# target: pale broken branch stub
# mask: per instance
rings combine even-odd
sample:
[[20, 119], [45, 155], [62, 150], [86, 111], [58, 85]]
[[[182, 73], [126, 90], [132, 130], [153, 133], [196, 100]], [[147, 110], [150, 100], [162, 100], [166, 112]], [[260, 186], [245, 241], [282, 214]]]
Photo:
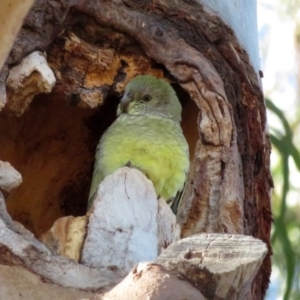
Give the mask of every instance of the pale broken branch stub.
[[180, 276], [184, 277], [201, 291], [203, 295], [209, 299], [251, 299], [247, 297], [251, 294], [252, 282], [260, 267], [267, 252], [267, 247], [262, 241], [249, 236], [212, 233], [214, 234], [201, 234], [189, 237], [176, 242], [166, 249], [156, 261], [158, 263], [165, 266], [168, 270], [172, 270]]
[[158, 200], [152, 182], [143, 174], [138, 170], [131, 168], [125, 167], [118, 170], [111, 175], [107, 176], [99, 186], [96, 198], [92, 206], [88, 224], [87, 233], [82, 252], [82, 262], [90, 266], [97, 267], [116, 267], [122, 271], [129, 272], [134, 265], [142, 261], [152, 261], [157, 258], [159, 253], [170, 244], [174, 241], [179, 239], [180, 235], [180, 230], [175, 217], [167, 203], [162, 199]]
[[7, 89], [7, 101], [5, 109], [18, 116], [21, 116], [28, 107], [35, 95], [42, 93], [50, 93], [56, 82], [56, 79], [53, 72], [49, 66], [46, 59], [46, 55], [38, 51], [35, 51], [23, 59], [20, 64], [10, 69], [10, 71], [6, 81]]
[[6, 192], [10, 192], [10, 191], [18, 186], [22, 183], [22, 177], [20, 173], [14, 168], [12, 167], [10, 163], [6, 162], [0, 161], [0, 189], [1, 189]]

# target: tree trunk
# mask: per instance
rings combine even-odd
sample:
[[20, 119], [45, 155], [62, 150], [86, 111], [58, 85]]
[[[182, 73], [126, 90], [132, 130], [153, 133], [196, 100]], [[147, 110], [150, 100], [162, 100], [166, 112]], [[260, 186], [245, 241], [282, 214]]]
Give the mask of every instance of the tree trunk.
[[[0, 294], [10, 298], [9, 289], [15, 288], [14, 298], [49, 299], [64, 295], [64, 299], [80, 299], [94, 296], [98, 299], [141, 299], [147, 295], [153, 299], [263, 299], [269, 282], [271, 249], [269, 240], [271, 227], [270, 192], [272, 185], [269, 167], [270, 143], [266, 122], [266, 109], [261, 89], [256, 28], [255, 1], [242, 2], [201, 0], [186, 1], [78, 0], [37, 0], [25, 20], [0, 75], [0, 158], [10, 164], [0, 163], [0, 186], [6, 198], [6, 206], [1, 195], [0, 280]], [[124, 168], [107, 177], [99, 186], [97, 199], [90, 211], [85, 213], [93, 166], [95, 147], [101, 135], [115, 118], [116, 105], [126, 83], [138, 74], [152, 74], [170, 81], [177, 93], [183, 108], [182, 128], [189, 145], [191, 165], [183, 196], [175, 218], [164, 201], [157, 199], [151, 182], [140, 171]], [[4, 49], [0, 54], [0, 64], [8, 52]], [[3, 36], [12, 39], [12, 34], [7, 30]], [[134, 265], [142, 261], [153, 261], [146, 264]], [[7, 15], [9, 27], [14, 22]], [[8, 274], [7, 265], [13, 265]]]

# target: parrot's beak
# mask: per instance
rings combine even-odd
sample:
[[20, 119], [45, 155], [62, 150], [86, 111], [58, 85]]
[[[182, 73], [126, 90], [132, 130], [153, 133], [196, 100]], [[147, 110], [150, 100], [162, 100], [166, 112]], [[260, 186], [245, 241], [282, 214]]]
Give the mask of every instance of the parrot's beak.
[[121, 113], [123, 112], [127, 113], [128, 112], [128, 108], [129, 104], [132, 100], [132, 98], [125, 95], [122, 98], [119, 106]]

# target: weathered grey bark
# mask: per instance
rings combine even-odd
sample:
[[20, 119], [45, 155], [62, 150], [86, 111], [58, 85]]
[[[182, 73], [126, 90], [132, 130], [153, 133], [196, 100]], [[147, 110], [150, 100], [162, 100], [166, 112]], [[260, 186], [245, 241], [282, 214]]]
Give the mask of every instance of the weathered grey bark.
[[[14, 219], [22, 223], [38, 237], [47, 231], [58, 218], [72, 214], [76, 216], [84, 214], [93, 162], [94, 148], [101, 134], [114, 118], [116, 98], [122, 91], [126, 82], [136, 75], [142, 73], [149, 73], [168, 78], [173, 82], [183, 105], [183, 129], [190, 146], [191, 158], [191, 167], [187, 184], [177, 217], [183, 238], [199, 232], [209, 232], [251, 235], [262, 240], [268, 245], [269, 251], [252, 285], [252, 299], [262, 299], [267, 288], [270, 272], [270, 248], [269, 239], [271, 222], [270, 201], [270, 189], [272, 185], [269, 169], [270, 143], [266, 127], [266, 114], [257, 66], [257, 54], [243, 34], [242, 26], [238, 27], [234, 17], [241, 17], [250, 0], [238, 11], [232, 12], [230, 1], [213, 2], [208, 5], [219, 14], [209, 11], [206, 1], [128, 1], [38, 0], [29, 14], [0, 76], [0, 91], [5, 92], [5, 83], [8, 100], [0, 119], [0, 158], [13, 164], [23, 176], [23, 184], [10, 194], [7, 200], [8, 211]], [[18, 71], [12, 77], [14, 65], [27, 63], [24, 57], [36, 50], [46, 51], [43, 71], [34, 67], [23, 76], [24, 72]], [[34, 95], [51, 91], [52, 86], [51, 72], [55, 74], [56, 84], [49, 95]], [[81, 248], [77, 243], [76, 258], [80, 257]], [[85, 288], [104, 286], [93, 282]], [[222, 21], [218, 14], [231, 25], [233, 30]], [[109, 273], [114, 278], [113, 283], [120, 278]], [[21, 79], [23, 84], [16, 84]], [[101, 275], [96, 276], [101, 282]], [[5, 82], [9, 70], [10, 74]]]

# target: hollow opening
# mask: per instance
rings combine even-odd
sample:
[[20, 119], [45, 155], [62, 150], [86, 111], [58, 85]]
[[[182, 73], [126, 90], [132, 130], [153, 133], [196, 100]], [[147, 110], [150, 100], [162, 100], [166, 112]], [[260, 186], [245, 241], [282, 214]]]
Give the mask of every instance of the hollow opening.
[[[116, 76], [108, 80], [111, 84], [101, 85], [100, 89], [105, 86], [104, 100], [100, 107], [95, 109], [84, 107], [80, 98], [82, 87], [78, 82], [82, 79], [78, 74], [77, 65], [71, 68], [64, 65], [67, 59], [54, 54], [59, 50], [58, 46], [65, 47], [60, 53], [66, 53], [66, 48], [59, 37], [49, 49], [48, 60], [50, 67], [56, 69], [57, 83], [52, 93], [48, 95], [37, 95], [28, 109], [19, 119], [4, 112], [0, 113], [0, 160], [8, 161], [22, 174], [23, 180], [22, 184], [7, 196], [7, 209], [13, 219], [21, 223], [38, 237], [49, 229], [58, 218], [69, 215], [80, 216], [86, 213], [87, 202], [94, 162], [95, 149], [102, 134], [115, 119], [117, 106], [119, 99], [115, 95], [123, 89], [126, 78], [141, 73], [162, 74], [166, 77], [171, 77], [164, 68], [148, 59], [136, 45], [121, 51], [115, 54], [121, 62]], [[199, 110], [188, 94], [175, 82], [173, 86], [182, 104], [183, 109], [182, 118], [182, 127], [190, 148], [190, 158], [192, 158], [198, 136], [197, 121]], [[109, 74], [103, 71], [100, 76], [104, 82]], [[90, 76], [90, 83], [98, 82], [98, 78]], [[75, 77], [80, 80], [74, 83], [71, 79]], [[76, 57], [82, 59], [82, 52]], [[74, 64], [79, 62], [72, 57]], [[89, 86], [88, 92], [94, 90]], [[95, 74], [97, 68], [92, 70]], [[100, 65], [105, 63], [100, 60]], [[109, 59], [115, 60], [115, 56]]]
[[62, 99], [52, 96], [39, 95], [33, 102], [28, 110], [19, 118], [1, 114], [0, 119], [0, 160], [8, 161], [22, 174], [23, 180], [22, 184], [9, 195], [6, 202], [8, 210], [13, 219], [20, 222], [28, 229], [38, 236], [50, 228], [57, 218], [67, 215], [72, 215], [76, 216], [85, 214], [90, 182], [92, 174], [95, 147], [102, 133], [114, 119], [116, 103], [117, 99], [109, 98], [99, 110], [89, 110], [67, 105]]

